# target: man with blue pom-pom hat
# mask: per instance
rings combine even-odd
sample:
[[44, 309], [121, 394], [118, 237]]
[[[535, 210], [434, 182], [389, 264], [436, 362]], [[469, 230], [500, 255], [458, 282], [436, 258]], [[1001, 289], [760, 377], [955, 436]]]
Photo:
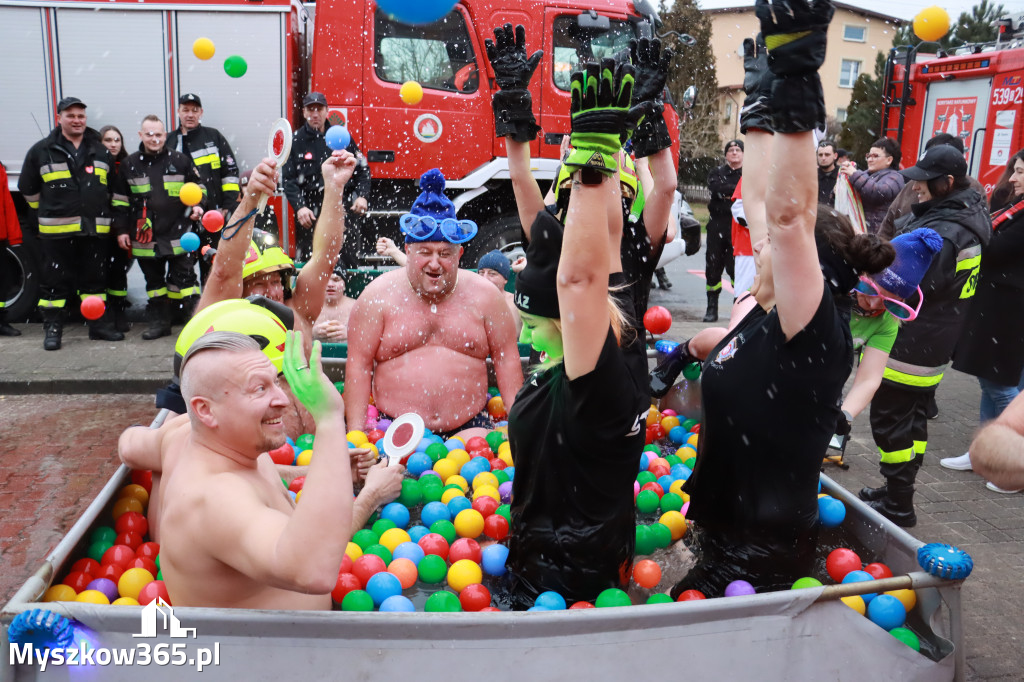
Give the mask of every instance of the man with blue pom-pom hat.
[[522, 383], [514, 318], [499, 290], [480, 275], [458, 268], [464, 245], [477, 234], [475, 222], [457, 219], [454, 203], [445, 195], [445, 179], [439, 169], [430, 169], [420, 179], [421, 192], [408, 212], [399, 219], [407, 260], [405, 266], [382, 275], [369, 284], [358, 299], [349, 320], [345, 402], [348, 427], [356, 430], [364, 425], [371, 396], [382, 417], [395, 417], [412, 412], [420, 415], [429, 429], [446, 437], [471, 429], [492, 427], [486, 409], [488, 381], [486, 358], [491, 357], [504, 405], [510, 407]]

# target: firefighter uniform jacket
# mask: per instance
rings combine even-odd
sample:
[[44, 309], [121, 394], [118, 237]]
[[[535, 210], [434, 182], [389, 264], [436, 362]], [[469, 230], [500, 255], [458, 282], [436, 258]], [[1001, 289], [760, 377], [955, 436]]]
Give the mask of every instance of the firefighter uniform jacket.
[[120, 171], [130, 190], [132, 225], [137, 225], [139, 220], [147, 219], [151, 224], [153, 238], [145, 243], [139, 242], [136, 235], [125, 229], [122, 233], [132, 236], [132, 254], [140, 258], [168, 257], [186, 253], [180, 244], [181, 236], [192, 228], [193, 224], [189, 217], [192, 209], [184, 205], [178, 196], [185, 182], [194, 182], [203, 188], [199, 172], [189, 157], [166, 147], [155, 155], [148, 152], [140, 145], [140, 150], [130, 155], [120, 163]]
[[[294, 133], [290, 155], [282, 171], [282, 182], [285, 194], [293, 211], [297, 213], [300, 208], [308, 208], [319, 218], [324, 194], [324, 182], [321, 167], [323, 163], [332, 153], [325, 140], [325, 133], [313, 129], [305, 123], [301, 128]], [[347, 209], [357, 197], [369, 198], [371, 180], [368, 164], [355, 143], [352, 140], [346, 149], [356, 157], [357, 163], [353, 176], [346, 185], [343, 198]]]
[[128, 202], [126, 187], [114, 170], [114, 161], [95, 130], [87, 127], [77, 152], [73, 154], [74, 146], [63, 136], [59, 125], [47, 136], [32, 146], [26, 156], [17, 186], [36, 215], [40, 238], [52, 239], [82, 236], [107, 236], [112, 234], [112, 228], [126, 227]]
[[[992, 236], [991, 222], [984, 198], [974, 189], [965, 189], [944, 198], [913, 205], [911, 212], [896, 221], [896, 233], [902, 234], [921, 227], [930, 227], [943, 238], [943, 247], [935, 257], [920, 284], [924, 301], [918, 318], [902, 325], [883, 375], [884, 379], [905, 387], [932, 390], [939, 384], [949, 363], [967, 317], [968, 306], [977, 286], [983, 250]], [[917, 294], [906, 301], [912, 307], [917, 307]]]
[[206, 189], [210, 209], [226, 209], [228, 216], [236, 207], [239, 200], [239, 171], [229, 144], [222, 134], [216, 129], [200, 125], [186, 133], [180, 128], [169, 133], [167, 137], [166, 147], [190, 156], [199, 174]]

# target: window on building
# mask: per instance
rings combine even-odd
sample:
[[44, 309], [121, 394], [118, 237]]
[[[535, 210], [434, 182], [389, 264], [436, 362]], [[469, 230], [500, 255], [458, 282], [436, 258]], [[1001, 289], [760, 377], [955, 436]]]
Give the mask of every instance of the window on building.
[[843, 38], [845, 41], [858, 42], [866, 42], [866, 36], [867, 28], [864, 26], [858, 26], [844, 25], [843, 30]]
[[841, 70], [839, 86], [845, 88], [852, 88], [860, 73], [861, 61], [857, 60], [851, 60], [843, 59], [841, 65]]
[[375, 70], [378, 77], [386, 82], [399, 83], [416, 80], [425, 88], [461, 92], [474, 92], [478, 89], [479, 75], [472, 44], [463, 16], [457, 10], [450, 13], [443, 19], [427, 25], [412, 26], [394, 21], [378, 9], [376, 13], [376, 47]]
[[837, 122], [841, 124], [845, 122], [847, 118], [847, 109], [843, 108], [837, 108], [835, 117]]
[[611, 57], [623, 50], [629, 50], [629, 41], [637, 36], [635, 29], [630, 23], [612, 19], [608, 30], [580, 27], [576, 14], [556, 16], [553, 27], [553, 77], [556, 87], [564, 91], [569, 91], [571, 75], [582, 61], [599, 61], [605, 57]]
[[733, 101], [726, 101], [724, 109], [724, 120], [729, 121], [732, 119], [733, 113]]

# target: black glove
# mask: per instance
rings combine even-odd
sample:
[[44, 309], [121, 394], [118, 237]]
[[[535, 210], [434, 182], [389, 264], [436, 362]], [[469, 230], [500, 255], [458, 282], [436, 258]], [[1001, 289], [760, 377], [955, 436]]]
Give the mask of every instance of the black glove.
[[695, 221], [691, 221], [687, 224], [680, 227], [680, 234], [685, 244], [684, 254], [688, 256], [692, 256], [700, 250], [701, 244], [701, 227], [699, 222]]
[[845, 410], [841, 410], [837, 419], [837, 422], [834, 433], [837, 435], [845, 437], [851, 434], [853, 417]]
[[773, 127], [776, 132], [787, 133], [804, 132], [822, 127], [825, 121], [824, 98], [818, 71], [825, 58], [828, 26], [835, 9], [830, 0], [815, 0], [811, 5], [805, 0], [773, 0], [770, 6], [768, 0], [757, 0], [755, 8], [768, 51], [768, 66], [776, 77], [772, 86], [771, 106]]
[[532, 98], [528, 88], [531, 79], [544, 53], [540, 49], [527, 59], [525, 44], [525, 28], [521, 25], [516, 26], [514, 33], [511, 23], [506, 23], [503, 27], [494, 29], [495, 41], [485, 40], [486, 52], [495, 74], [495, 79], [500, 90], [491, 98], [497, 137], [511, 137], [514, 141], [527, 143], [535, 139], [540, 129], [532, 112]]
[[668, 354], [666, 358], [651, 371], [649, 377], [651, 397], [660, 398], [667, 394], [675, 383], [680, 373], [695, 363], [699, 369], [700, 359], [692, 355], [689, 350], [689, 339], [680, 344]]
[[662, 50], [660, 40], [644, 38], [630, 41], [631, 62], [635, 71], [635, 84], [632, 99], [633, 105], [646, 104], [648, 108], [633, 137], [633, 150], [636, 158], [644, 158], [671, 146], [671, 139], [663, 114], [664, 105], [662, 95], [664, 90], [673, 53], [671, 49]]
[[768, 55], [762, 34], [758, 34], [756, 41], [748, 38], [743, 41], [744, 67], [745, 74], [743, 85], [746, 96], [739, 119], [741, 133], [746, 134], [749, 127], [772, 132], [770, 100], [774, 76], [767, 64]]

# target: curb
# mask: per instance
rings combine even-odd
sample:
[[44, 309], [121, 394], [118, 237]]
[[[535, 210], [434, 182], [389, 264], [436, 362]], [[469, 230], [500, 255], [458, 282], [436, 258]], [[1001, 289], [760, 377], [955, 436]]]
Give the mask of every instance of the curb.
[[68, 380], [52, 379], [30, 380], [8, 380], [0, 381], [0, 395], [66, 394], [155, 394], [158, 389], [165, 387], [169, 379], [124, 378], [126, 379], [82, 379]]

